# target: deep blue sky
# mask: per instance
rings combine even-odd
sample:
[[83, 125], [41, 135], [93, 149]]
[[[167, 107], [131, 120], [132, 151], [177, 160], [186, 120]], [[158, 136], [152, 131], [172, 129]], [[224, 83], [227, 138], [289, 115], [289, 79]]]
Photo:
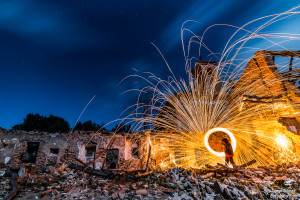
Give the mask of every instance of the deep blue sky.
[[[180, 27], [185, 20], [196, 20], [201, 23], [192, 23], [187, 26], [199, 34], [208, 26], [217, 23], [225, 23], [239, 26], [249, 21], [262, 16], [282, 12], [300, 4], [298, 0], [258, 0], [228, 0], [224, 1], [216, 0], [188, 0], [182, 1], [166, 0], [162, 1], [120, 0], [83, 0], [79, 1], [45, 0], [41, 1], [33, 0], [10, 0], [0, 2], [0, 127], [9, 128], [18, 123], [29, 113], [51, 114], [63, 117], [73, 126], [82, 110], [92, 97], [97, 96], [83, 115], [81, 121], [91, 120], [98, 123], [111, 121], [118, 118], [123, 109], [133, 102], [135, 93], [120, 95], [124, 91], [138, 86], [128, 83], [119, 85], [120, 81], [126, 76], [134, 73], [133, 68], [143, 71], [150, 71], [161, 77], [167, 76], [167, 69], [159, 54], [149, 42], [155, 43], [160, 49], [177, 75], [184, 75], [184, 59], [181, 46], [180, 33]], [[227, 30], [220, 29], [212, 33], [207, 42], [215, 52], [221, 52], [228, 35]], [[283, 33], [299, 27], [299, 17], [286, 22], [277, 23], [277, 27], [285, 27]]]

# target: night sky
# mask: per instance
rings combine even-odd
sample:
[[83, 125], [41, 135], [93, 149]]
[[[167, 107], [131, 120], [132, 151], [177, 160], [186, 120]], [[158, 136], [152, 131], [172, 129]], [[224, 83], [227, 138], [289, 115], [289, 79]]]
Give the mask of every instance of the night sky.
[[[125, 76], [136, 73], [133, 68], [141, 72], [149, 71], [163, 78], [168, 76], [168, 70], [163, 60], [151, 42], [158, 46], [162, 52], [177, 76], [184, 76], [184, 58], [181, 46], [180, 29], [183, 22], [187, 20], [196, 20], [201, 23], [188, 23], [186, 26], [200, 35], [207, 26], [218, 23], [224, 23], [240, 26], [256, 18], [271, 14], [280, 13], [299, 5], [299, 0], [262, 0], [258, 1], [250, 0], [200, 0], [196, 1], [190, 0], [181, 1], [167, 0], [160, 1], [122, 0], [115, 1], [109, 0], [64, 1], [60, 0], [11, 0], [0, 2], [0, 127], [9, 128], [16, 124], [21, 123], [27, 113], [37, 113], [47, 116], [51, 114], [63, 117], [73, 127], [78, 117], [86, 105], [94, 95], [97, 95], [83, 115], [81, 121], [91, 120], [98, 123], [111, 121], [117, 119], [123, 110], [128, 106], [133, 103], [136, 92], [120, 95], [127, 90], [140, 87], [135, 80], [129, 80], [123, 83], [119, 84]], [[206, 43], [216, 52], [221, 52], [229, 35], [228, 30], [220, 28], [209, 34]], [[300, 16], [275, 24], [274, 30], [300, 33]]]

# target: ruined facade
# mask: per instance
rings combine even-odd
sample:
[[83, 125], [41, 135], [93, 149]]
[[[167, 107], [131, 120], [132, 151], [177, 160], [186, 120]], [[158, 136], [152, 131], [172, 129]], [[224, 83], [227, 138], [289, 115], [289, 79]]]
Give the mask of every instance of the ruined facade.
[[109, 169], [114, 170], [128, 168], [134, 166], [138, 161], [137, 144], [133, 144], [131, 141], [131, 135], [123, 133], [124, 134], [116, 134], [112, 143], [105, 153], [102, 153], [107, 146], [113, 135], [113, 133], [106, 132], [92, 137], [95, 132], [89, 132], [79, 131], [71, 134], [67, 133], [49, 133], [18, 131], [8, 130], [2, 129], [0, 132], [0, 166], [23, 170], [29, 167], [33, 167], [39, 170], [42, 170], [49, 166], [60, 166], [64, 163], [68, 164], [76, 162], [89, 163], [93, 161], [98, 154], [102, 154], [99, 160], [91, 166], [95, 169]]
[[[276, 121], [282, 125], [287, 127], [287, 130], [297, 135], [300, 135], [300, 112], [299, 108], [300, 102], [300, 92], [298, 83], [300, 76], [299, 77], [300, 68], [293, 70], [292, 66], [293, 58], [300, 55], [300, 52], [286, 51], [281, 52], [269, 51], [258, 51], [250, 60], [237, 83], [237, 87], [241, 96], [243, 96], [243, 104], [241, 109], [249, 109], [259, 104], [265, 106], [266, 109], [273, 107], [269, 110], [275, 110], [277, 114]], [[282, 57], [290, 57], [289, 71], [281, 72], [275, 64], [275, 60], [277, 56]], [[271, 114], [264, 117], [271, 117]]]

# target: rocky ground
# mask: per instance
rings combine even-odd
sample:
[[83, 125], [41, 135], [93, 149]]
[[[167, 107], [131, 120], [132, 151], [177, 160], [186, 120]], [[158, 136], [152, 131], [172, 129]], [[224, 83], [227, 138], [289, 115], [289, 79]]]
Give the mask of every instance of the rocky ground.
[[[37, 172], [33, 167], [17, 179], [19, 190], [14, 199], [119, 199], [204, 199], [290, 199], [300, 199], [300, 164], [290, 163], [286, 165], [263, 167], [256, 169], [247, 169], [243, 168], [231, 169], [220, 166], [209, 166], [203, 169], [190, 171], [179, 168], [172, 169], [165, 172], [150, 172], [142, 174], [136, 172], [116, 172], [109, 177], [105, 178], [89, 174], [81, 171], [68, 168], [67, 166], [58, 168], [51, 167], [41, 172]], [[10, 177], [6, 177], [7, 173], [6, 169], [0, 169], [0, 199], [7, 199], [12, 190]]]

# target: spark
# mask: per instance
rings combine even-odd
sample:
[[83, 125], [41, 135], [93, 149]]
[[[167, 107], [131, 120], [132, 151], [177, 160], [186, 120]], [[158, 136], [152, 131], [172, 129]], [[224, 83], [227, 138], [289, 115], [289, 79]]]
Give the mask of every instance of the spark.
[[[183, 48], [186, 61], [185, 67], [187, 76], [186, 78], [177, 79], [163, 56], [171, 75], [167, 80], [163, 80], [151, 73], [145, 73], [145, 76], [140, 75], [131, 75], [126, 78], [139, 77], [149, 85], [142, 89], [138, 97], [139, 101], [142, 93], [150, 94], [151, 100], [147, 105], [137, 102], [134, 111], [125, 118], [132, 123], [132, 129], [135, 133], [132, 142], [141, 144], [141, 154], [147, 157], [150, 144], [151, 152], [152, 167], [163, 170], [174, 167], [198, 168], [206, 164], [215, 164], [219, 162], [224, 162], [224, 152], [216, 151], [219, 147], [217, 143], [224, 137], [229, 137], [235, 152], [234, 157], [236, 164], [244, 164], [254, 159], [258, 162], [254, 166], [265, 165], [270, 165], [288, 161], [297, 161], [300, 154], [299, 135], [295, 135], [279, 122], [280, 117], [299, 118], [300, 104], [299, 90], [297, 85], [293, 84], [281, 76], [280, 72], [289, 69], [289, 65], [282, 66], [277, 72], [270, 68], [264, 51], [247, 45], [249, 41], [259, 38], [265, 40], [270, 45], [262, 49], [277, 48], [288, 50], [283, 44], [287, 41], [294, 40], [300, 40], [300, 34], [268, 33], [261, 31], [278, 21], [283, 20], [290, 16], [300, 14], [297, 7], [283, 13], [271, 15], [254, 20], [240, 27], [228, 26], [237, 29], [226, 44], [217, 65], [196, 63], [201, 69], [192, 73], [192, 62], [195, 58], [190, 55], [191, 44], [199, 44], [199, 55], [202, 47], [210, 51], [204, 43], [204, 36], [207, 31], [200, 37], [194, 35], [188, 44], [188, 48]], [[255, 29], [247, 30], [247, 26], [268, 18], [270, 21], [264, 22]], [[255, 55], [248, 58], [239, 57], [254, 50]], [[235, 39], [239, 32], [246, 33], [240, 38]], [[297, 67], [300, 62], [294, 60], [293, 67]], [[211, 136], [214, 143], [214, 149], [209, 142]], [[285, 150], [284, 156], [281, 151], [284, 146]], [[182, 26], [182, 32], [187, 29]]]
[[285, 135], [279, 135], [275, 140], [281, 147], [286, 148], [288, 147], [288, 141]]

